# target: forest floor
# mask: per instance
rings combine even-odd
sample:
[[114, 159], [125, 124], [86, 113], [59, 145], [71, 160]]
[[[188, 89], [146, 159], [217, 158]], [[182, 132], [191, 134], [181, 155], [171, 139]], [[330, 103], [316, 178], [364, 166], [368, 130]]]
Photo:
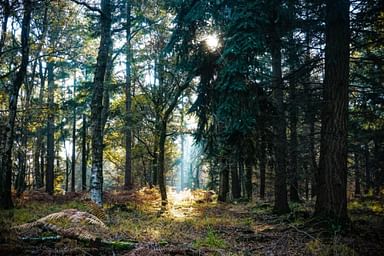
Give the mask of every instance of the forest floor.
[[105, 207], [101, 209], [91, 203], [84, 194], [76, 193], [52, 197], [42, 192], [28, 192], [16, 201], [16, 209], [0, 211], [0, 255], [176, 255], [384, 255], [384, 201], [373, 197], [350, 201], [349, 205], [351, 224], [347, 231], [342, 231], [340, 226], [328, 222], [327, 229], [311, 218], [313, 206], [311, 202], [291, 205], [291, 213], [279, 216], [273, 214], [271, 205], [268, 201], [247, 203], [245, 202], [217, 203], [214, 194], [208, 191], [184, 191], [179, 193], [173, 192], [169, 193], [170, 203], [166, 209], [161, 209], [158, 190], [146, 188], [140, 190], [124, 192], [110, 191], [105, 193]]

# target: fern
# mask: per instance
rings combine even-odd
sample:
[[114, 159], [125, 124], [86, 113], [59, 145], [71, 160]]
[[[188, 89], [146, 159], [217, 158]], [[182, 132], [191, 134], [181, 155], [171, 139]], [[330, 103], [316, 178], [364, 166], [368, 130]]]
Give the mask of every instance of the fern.
[[106, 214], [103, 208], [98, 205], [95, 203], [91, 201], [84, 201], [84, 203], [89, 209], [90, 213], [97, 217], [99, 219], [104, 221], [108, 218], [106, 218]]
[[45, 225], [52, 225], [54, 224], [49, 223], [55, 220], [64, 219], [65, 219], [71, 222], [72, 223], [77, 223], [84, 222], [107, 230], [107, 226], [97, 217], [89, 213], [76, 210], [77, 209], [67, 209], [60, 212], [54, 213], [39, 219], [31, 223], [28, 223], [21, 225], [13, 227], [13, 229], [20, 230], [26, 230], [30, 229], [34, 227], [41, 227]]

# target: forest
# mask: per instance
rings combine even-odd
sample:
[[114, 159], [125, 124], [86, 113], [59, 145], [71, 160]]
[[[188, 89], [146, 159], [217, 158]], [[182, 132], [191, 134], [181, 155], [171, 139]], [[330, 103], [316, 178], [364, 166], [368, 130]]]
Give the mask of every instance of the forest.
[[378, 0], [46, 0], [0, 0], [0, 255], [316, 255], [384, 255], [384, 2]]

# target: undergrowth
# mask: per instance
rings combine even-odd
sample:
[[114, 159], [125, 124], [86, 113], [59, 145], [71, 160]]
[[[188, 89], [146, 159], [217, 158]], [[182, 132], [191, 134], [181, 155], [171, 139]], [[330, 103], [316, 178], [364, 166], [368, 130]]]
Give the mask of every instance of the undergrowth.
[[[218, 250], [225, 255], [259, 255], [267, 254], [276, 255], [284, 254], [289, 255], [368, 255], [374, 252], [379, 252], [382, 246], [378, 241], [382, 240], [383, 214], [383, 206], [380, 200], [354, 200], [349, 205], [350, 215], [354, 228], [350, 233], [342, 234], [338, 226], [334, 226], [332, 230], [326, 233], [309, 225], [312, 216], [313, 202], [290, 204], [291, 212], [287, 214], [279, 216], [272, 213], [273, 204], [269, 202], [241, 202], [234, 204], [217, 203], [216, 201], [201, 200], [197, 201], [189, 200], [170, 203], [167, 209], [161, 211], [158, 193], [155, 189], [146, 189], [134, 193], [130, 192], [109, 192], [103, 209], [97, 209], [93, 206], [79, 197], [58, 202], [30, 201], [24, 201], [12, 210], [0, 211], [0, 226], [3, 238], [0, 237], [0, 244], [10, 227], [32, 222], [53, 213], [62, 211], [66, 209], [75, 209], [93, 214], [100, 211], [99, 215], [105, 215], [104, 222], [107, 226], [112, 239], [124, 241], [135, 241], [140, 243], [171, 244], [176, 244], [200, 250]], [[52, 223], [64, 228], [71, 225], [64, 219], [52, 220]], [[77, 225], [86, 225], [81, 222]]]

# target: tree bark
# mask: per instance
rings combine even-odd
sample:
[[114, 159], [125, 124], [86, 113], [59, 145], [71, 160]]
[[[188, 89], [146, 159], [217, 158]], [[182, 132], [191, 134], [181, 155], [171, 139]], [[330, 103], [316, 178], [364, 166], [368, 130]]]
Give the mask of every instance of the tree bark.
[[359, 154], [358, 152], [354, 152], [355, 164], [355, 196], [360, 196], [361, 194], [360, 177], [360, 161]]
[[253, 179], [253, 165], [251, 160], [246, 160], [245, 163], [245, 176], [246, 174], [245, 186], [246, 198], [251, 201], [252, 200], [253, 192], [252, 177]]
[[88, 154], [86, 146], [87, 138], [87, 127], [86, 116], [87, 115], [83, 114], [82, 134], [82, 164], [81, 168], [82, 172], [82, 191], [86, 191], [87, 187], [86, 183], [87, 161], [87, 156]]
[[159, 160], [158, 165], [159, 163], [158, 174], [158, 181], [161, 195], [162, 205], [164, 207], [167, 203], [167, 198], [165, 180], [165, 145], [166, 139], [167, 125], [167, 121], [162, 121], [160, 126], [159, 147], [159, 157], [158, 155]]
[[227, 161], [224, 159], [222, 159], [221, 162], [221, 166], [219, 182], [219, 190], [218, 201], [223, 202], [224, 202], [227, 200], [227, 196], [229, 191], [229, 171]]
[[[76, 165], [76, 123], [77, 119], [76, 114], [76, 105], [74, 105], [73, 108], [73, 115], [72, 134], [72, 151], [71, 158], [72, 156], [71, 163], [71, 192], [75, 192], [75, 185], [76, 169], [75, 171]], [[75, 73], [73, 89], [73, 98], [75, 101], [76, 91], [76, 73]]]
[[131, 66], [132, 58], [131, 35], [131, 10], [132, 6], [130, 0], [126, 4], [126, 21], [127, 19], [126, 28], [126, 42], [127, 46], [126, 53], [126, 73], [125, 96], [126, 98], [125, 101], [126, 118], [125, 123], [125, 171], [124, 188], [129, 190], [132, 186], [132, 126], [132, 114], [131, 105], [132, 101]]
[[290, 94], [291, 108], [289, 113], [290, 127], [290, 142], [289, 146], [290, 156], [290, 173], [289, 171], [290, 177], [290, 200], [293, 202], [300, 202], [299, 192], [298, 171], [298, 144], [297, 129], [298, 115], [297, 96], [296, 98], [297, 93], [296, 86], [294, 82], [290, 82]]
[[266, 174], [266, 165], [267, 161], [266, 156], [266, 148], [267, 146], [265, 140], [265, 133], [263, 132], [261, 137], [260, 148], [259, 168], [260, 170], [260, 199], [263, 200], [265, 199], [265, 192]]
[[369, 146], [367, 143], [364, 145], [364, 149], [365, 167], [365, 184], [364, 193], [366, 194], [370, 193], [369, 192], [372, 188], [372, 183], [370, 161], [370, 155]]
[[103, 102], [104, 83], [109, 55], [112, 42], [111, 37], [111, 4], [110, 0], [101, 0], [101, 13], [100, 17], [101, 29], [101, 36], [94, 78], [94, 84], [92, 94], [91, 108], [92, 154], [92, 162], [90, 186], [90, 196], [92, 201], [101, 206], [103, 202], [102, 194], [103, 190], [103, 130], [102, 128], [103, 124], [102, 120]]
[[318, 176], [318, 190], [315, 211], [315, 216], [326, 218], [330, 218], [342, 223], [348, 220], [347, 209], [347, 129], [348, 107], [349, 51], [350, 34], [349, 27], [349, 0], [326, 0], [326, 23], [325, 72], [323, 97], [324, 103], [322, 111], [321, 143], [320, 150], [320, 158]]
[[157, 134], [155, 134], [154, 146], [153, 153], [154, 151], [153, 156], [151, 172], [152, 171], [151, 183], [150, 185], [158, 186], [158, 174], [159, 173], [158, 168], [158, 159], [159, 161], [158, 154], [158, 143]]
[[[44, 171], [44, 167], [45, 163], [44, 158], [45, 151], [44, 144], [44, 138], [43, 127], [41, 127], [37, 132], [37, 137], [35, 147], [35, 162], [34, 166], [35, 170], [35, 174], [36, 188], [38, 189], [44, 187], [44, 176], [45, 178]], [[41, 60], [39, 60], [39, 73], [40, 81], [39, 100], [39, 104], [43, 105], [44, 97], [45, 83], [47, 75], [47, 68], [43, 69], [43, 64]]]
[[4, 184], [0, 184], [2, 188], [0, 196], [0, 207], [7, 209], [13, 208], [12, 195], [11, 189], [12, 185], [12, 154], [15, 132], [15, 123], [17, 112], [17, 105], [20, 88], [25, 78], [27, 70], [29, 55], [29, 45], [28, 43], [29, 39], [32, 5], [31, 0], [24, 0], [24, 11], [21, 30], [21, 62], [20, 67], [15, 76], [15, 79], [10, 89], [9, 104], [9, 114], [6, 126], [5, 143], [4, 152], [2, 152], [3, 156], [1, 157], [4, 165], [2, 166], [4, 175]]
[[286, 127], [286, 121], [284, 105], [284, 99], [282, 75], [282, 70], [281, 39], [277, 28], [273, 29], [271, 40], [272, 73], [273, 98], [276, 114], [275, 112], [274, 125], [274, 149], [276, 162], [275, 173], [275, 186], [274, 211], [279, 214], [289, 212], [289, 209], [287, 197], [286, 170], [287, 172], [286, 161], [287, 150]]
[[[181, 154], [180, 159], [181, 157], [180, 170], [180, 190], [182, 191], [184, 188], [185, 181], [184, 180], [185, 167], [184, 160], [184, 151], [185, 139], [184, 134], [181, 134]], [[181, 127], [183, 128], [184, 126], [183, 113], [181, 116]]]
[[231, 176], [231, 186], [233, 199], [237, 199], [241, 197], [241, 185], [239, 177], [238, 172], [237, 164], [235, 162], [231, 162], [230, 164]]
[[49, 109], [47, 121], [47, 158], [46, 181], [46, 192], [51, 195], [53, 194], [54, 190], [54, 162], [55, 156], [54, 151], [54, 129], [55, 131], [54, 124], [54, 91], [55, 87], [54, 82], [54, 63], [48, 61], [47, 65], [48, 75], [48, 105]]

